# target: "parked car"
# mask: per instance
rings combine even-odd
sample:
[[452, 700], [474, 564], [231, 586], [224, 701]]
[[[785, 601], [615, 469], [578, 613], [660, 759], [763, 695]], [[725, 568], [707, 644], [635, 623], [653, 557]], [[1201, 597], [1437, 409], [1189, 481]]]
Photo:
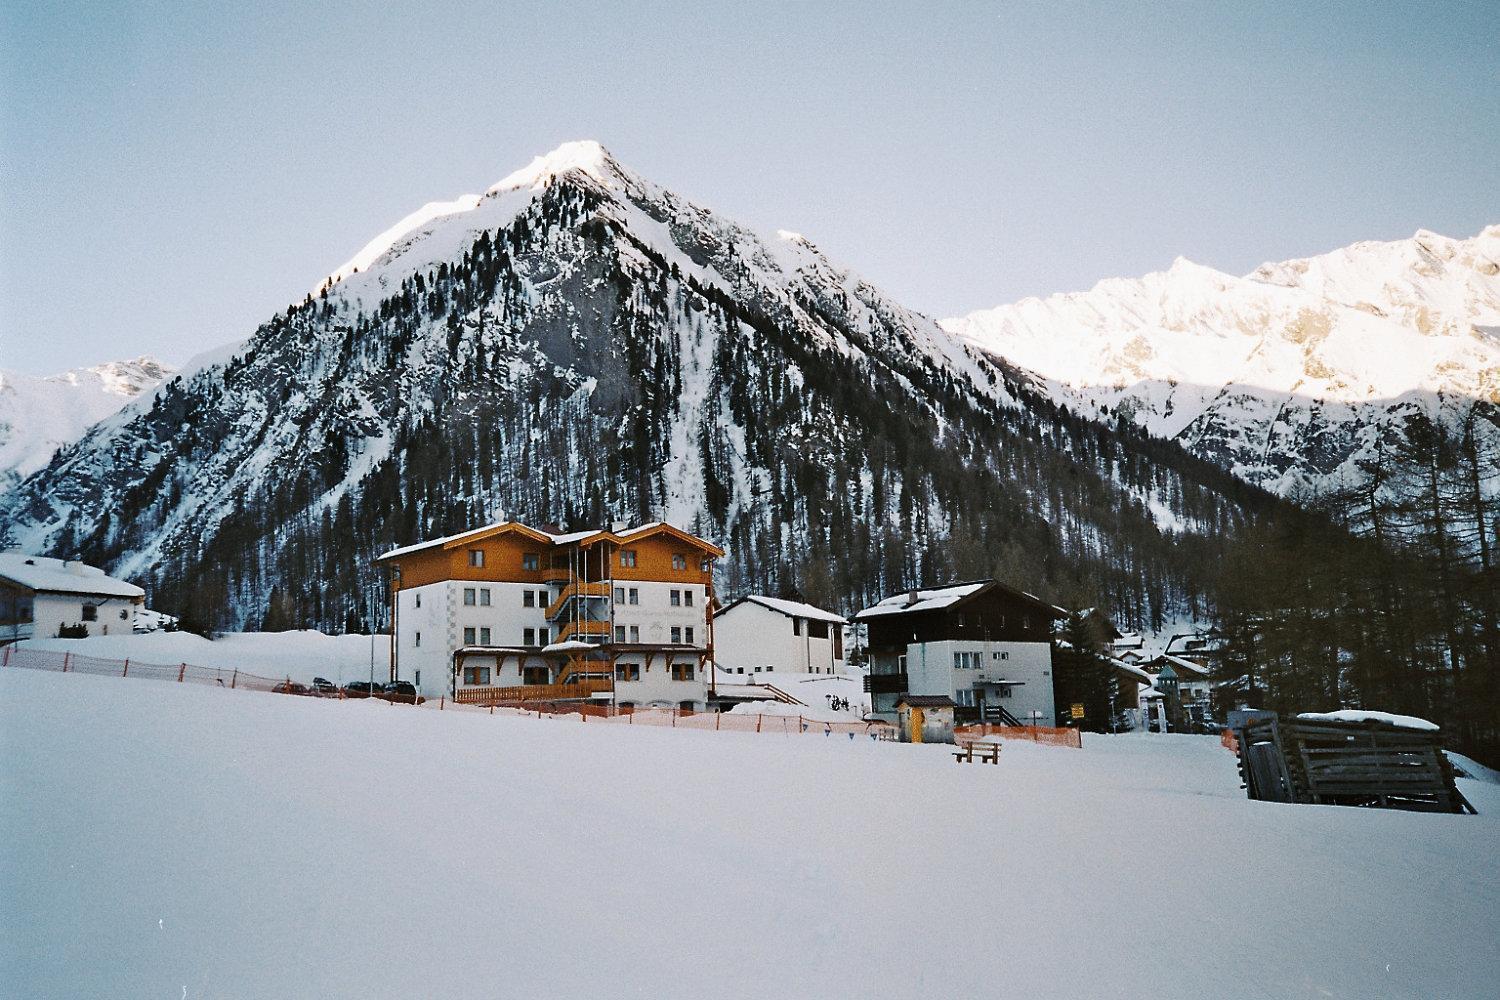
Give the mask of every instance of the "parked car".
[[344, 695], [349, 698], [361, 698], [378, 697], [382, 695], [383, 690], [381, 685], [365, 681], [357, 681], [345, 684]]
[[412, 683], [404, 681], [396, 681], [385, 684], [379, 696], [394, 703], [411, 704], [418, 704], [418, 698], [417, 691]]
[[326, 697], [336, 696], [338, 692], [338, 688], [331, 682], [325, 678], [319, 677], [315, 677], [311, 683], [312, 690], [317, 696]]
[[298, 695], [310, 695], [312, 692], [308, 686], [288, 679], [276, 685], [272, 690], [276, 693], [280, 693]]

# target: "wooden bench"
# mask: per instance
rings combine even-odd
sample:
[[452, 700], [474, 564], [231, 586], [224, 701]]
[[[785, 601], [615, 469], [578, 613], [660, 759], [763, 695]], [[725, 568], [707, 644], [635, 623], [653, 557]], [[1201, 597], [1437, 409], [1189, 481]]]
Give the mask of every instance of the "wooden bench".
[[956, 762], [963, 763], [971, 763], [975, 761], [976, 755], [981, 763], [998, 764], [998, 759], [1001, 747], [1000, 743], [987, 741], [973, 741], [966, 744], [961, 748], [952, 752]]

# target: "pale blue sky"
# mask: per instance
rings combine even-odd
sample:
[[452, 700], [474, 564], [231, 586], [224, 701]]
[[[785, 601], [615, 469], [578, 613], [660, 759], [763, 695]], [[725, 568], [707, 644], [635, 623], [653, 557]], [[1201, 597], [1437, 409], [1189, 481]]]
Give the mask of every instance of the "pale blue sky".
[[0, 367], [41, 373], [149, 352], [172, 362], [245, 335], [422, 202], [478, 191], [563, 140], [596, 137], [633, 169], [750, 226], [795, 229], [911, 306], [942, 316], [1166, 267], [1177, 254], [1233, 272], [1366, 239], [1403, 238], [1419, 228], [1469, 236], [1500, 216], [1500, 3], [958, 3], [426, 3], [401, 12], [385, 4], [0, 3]]

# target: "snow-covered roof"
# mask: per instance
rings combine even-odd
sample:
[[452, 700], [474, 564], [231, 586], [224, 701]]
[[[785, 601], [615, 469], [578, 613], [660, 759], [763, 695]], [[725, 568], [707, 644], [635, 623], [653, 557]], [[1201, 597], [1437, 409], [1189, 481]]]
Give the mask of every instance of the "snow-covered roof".
[[1400, 715], [1377, 711], [1348, 709], [1325, 713], [1301, 713], [1297, 716], [1298, 720], [1341, 722], [1376, 722], [1388, 724], [1400, 728], [1427, 731], [1438, 731], [1440, 727], [1430, 721], [1416, 717]]
[[569, 652], [577, 650], [598, 650], [600, 645], [579, 640], [568, 640], [552, 643], [542, 648], [542, 652], [546, 653], [559, 652]]
[[1148, 672], [1141, 668], [1117, 658], [1110, 658], [1109, 662], [1114, 668], [1135, 678], [1138, 682], [1149, 686], [1153, 685], [1153, 678]]
[[534, 528], [515, 520], [504, 520], [466, 531], [389, 550], [377, 558], [377, 562], [439, 547], [447, 547], [469, 539], [478, 539], [506, 529], [521, 532], [555, 545], [569, 545], [592, 539], [623, 540], [640, 536], [651, 532], [666, 531], [694, 541], [702, 547], [721, 555], [723, 551], [712, 543], [693, 535], [666, 522], [656, 521], [615, 532], [603, 529], [592, 529], [563, 533], [556, 533]]
[[837, 624], [846, 624], [846, 619], [836, 613], [824, 610], [810, 604], [766, 596], [752, 594], [740, 598], [715, 614], [716, 618], [743, 602], [751, 602], [785, 615], [825, 621]]
[[945, 608], [978, 592], [983, 589], [993, 587], [1029, 601], [1060, 617], [1066, 617], [1068, 613], [1065, 609], [1050, 604], [1031, 594], [1005, 585], [993, 580], [982, 580], [948, 585], [943, 587], [902, 592], [887, 598], [873, 606], [862, 610], [855, 615], [855, 619], [865, 619], [887, 615], [930, 611]]
[[915, 591], [915, 601], [912, 592], [904, 592], [885, 599], [873, 606], [862, 610], [855, 615], [856, 619], [860, 619], [892, 614], [937, 610], [948, 606], [976, 592], [986, 585], [987, 580], [938, 588]]
[[0, 552], [0, 578], [33, 591], [134, 598], [143, 598], [145, 593], [143, 589], [133, 584], [110, 577], [100, 569], [75, 560], [66, 560], [31, 555], [18, 551]]

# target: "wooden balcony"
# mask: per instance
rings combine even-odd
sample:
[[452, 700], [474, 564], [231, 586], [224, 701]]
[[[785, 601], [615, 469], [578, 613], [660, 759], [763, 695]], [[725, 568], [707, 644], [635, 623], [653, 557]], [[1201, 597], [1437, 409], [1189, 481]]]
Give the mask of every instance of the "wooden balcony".
[[865, 692], [882, 694], [905, 693], [908, 689], [908, 676], [905, 672], [896, 674], [874, 674], [866, 675], [863, 680], [863, 688]]
[[546, 610], [546, 617], [550, 620], [555, 620], [570, 600], [578, 597], [593, 598], [606, 598], [610, 596], [609, 584], [597, 582], [585, 583], [573, 581], [569, 584]]
[[571, 569], [565, 566], [549, 566], [541, 569], [540, 574], [543, 582], [552, 583], [569, 583], [575, 578]]
[[457, 703], [486, 705], [493, 704], [576, 700], [587, 699], [597, 693], [610, 691], [613, 685], [609, 679], [584, 679], [575, 683], [526, 685], [498, 687], [459, 687], [454, 698]]
[[557, 638], [558, 643], [589, 636], [599, 636], [608, 637], [610, 633], [610, 624], [606, 621], [597, 621], [585, 620], [576, 622], [569, 622], [562, 627]]

